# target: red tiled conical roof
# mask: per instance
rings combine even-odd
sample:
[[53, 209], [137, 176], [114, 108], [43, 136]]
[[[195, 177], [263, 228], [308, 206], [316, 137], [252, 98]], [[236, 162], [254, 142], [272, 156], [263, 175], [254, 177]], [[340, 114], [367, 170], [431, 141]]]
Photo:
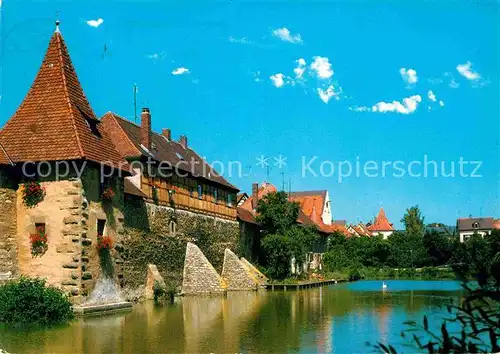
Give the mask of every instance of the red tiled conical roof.
[[378, 215], [375, 220], [374, 224], [370, 225], [367, 230], [374, 231], [390, 231], [394, 230], [394, 229], [392, 225], [387, 218], [385, 212], [383, 208], [381, 208]]
[[13, 162], [34, 161], [49, 161], [83, 159], [117, 165], [123, 160], [115, 149], [112, 141], [101, 126], [85, 96], [71, 61], [68, 51], [61, 34], [57, 30], [52, 36], [40, 69], [27, 95], [15, 113], [0, 132], [0, 142]]

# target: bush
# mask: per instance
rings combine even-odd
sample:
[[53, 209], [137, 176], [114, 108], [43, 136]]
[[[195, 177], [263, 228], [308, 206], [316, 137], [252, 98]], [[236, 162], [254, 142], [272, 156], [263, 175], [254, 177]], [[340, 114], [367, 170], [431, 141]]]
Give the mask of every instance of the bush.
[[356, 281], [361, 279], [362, 277], [360, 272], [358, 268], [359, 267], [351, 267], [349, 270], [348, 276], [348, 280], [351, 281]]
[[68, 322], [73, 316], [72, 306], [67, 297], [61, 290], [51, 286], [47, 286], [44, 280], [21, 277], [19, 280], [10, 282], [5, 285], [0, 287], [0, 322], [11, 324], [34, 324], [49, 325]]
[[174, 283], [170, 282], [165, 285], [165, 286], [160, 283], [156, 280], [153, 287], [154, 301], [156, 304], [160, 304], [160, 300], [164, 298], [168, 300], [168, 302], [172, 304], [174, 303], [174, 299], [177, 292], [177, 289]]

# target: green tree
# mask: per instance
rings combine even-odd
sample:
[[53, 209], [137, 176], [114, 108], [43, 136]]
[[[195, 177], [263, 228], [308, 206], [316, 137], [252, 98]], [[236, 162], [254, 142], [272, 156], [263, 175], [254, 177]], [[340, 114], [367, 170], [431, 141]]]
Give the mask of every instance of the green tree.
[[452, 255], [453, 249], [453, 245], [450, 237], [436, 231], [425, 232], [423, 239], [423, 244], [426, 249], [428, 260], [429, 265], [437, 266], [446, 264], [450, 259]]
[[256, 210], [258, 214], [256, 219], [262, 226], [265, 232], [269, 234], [281, 233], [288, 229], [295, 224], [298, 216], [300, 207], [298, 203], [289, 201], [286, 193], [282, 191], [270, 193], [265, 196], [259, 202]]
[[423, 236], [425, 226], [424, 222], [424, 218], [421, 214], [419, 207], [416, 205], [407, 209], [406, 213], [400, 221], [405, 225], [406, 233], [409, 235], [419, 235]]
[[265, 256], [265, 266], [267, 266], [269, 274], [273, 277], [282, 279], [289, 275], [291, 259], [294, 258], [299, 263], [305, 262], [307, 253], [311, 251], [313, 245], [319, 237], [317, 230], [313, 227], [310, 227], [297, 224], [297, 218], [299, 214], [299, 204], [294, 202], [290, 202], [285, 192], [268, 193], [264, 198], [260, 200], [257, 209], [258, 214], [257, 221], [262, 225], [264, 232], [264, 236], [261, 243]]

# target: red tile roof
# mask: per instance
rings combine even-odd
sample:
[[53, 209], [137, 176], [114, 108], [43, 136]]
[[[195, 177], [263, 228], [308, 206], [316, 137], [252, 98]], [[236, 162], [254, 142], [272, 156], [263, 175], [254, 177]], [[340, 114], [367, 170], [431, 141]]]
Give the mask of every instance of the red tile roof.
[[[108, 112], [102, 118], [102, 123], [110, 136], [117, 149], [123, 158], [136, 157], [151, 157], [158, 162], [167, 161], [173, 166], [178, 166], [179, 170], [190, 173], [194, 172], [194, 176], [203, 178], [227, 187], [235, 191], [239, 190], [220, 175], [203, 159], [191, 148], [185, 148], [178, 142], [171, 140], [156, 132], [152, 132], [151, 141], [155, 148], [148, 152], [141, 146], [141, 127], [114, 113]], [[178, 163], [184, 161], [188, 163]]]
[[[102, 128], [85, 96], [78, 79], [63, 38], [59, 32], [55, 32], [52, 36], [40, 69], [25, 98], [15, 113], [0, 132], [0, 142], [13, 162], [34, 161], [48, 161], [84, 159], [117, 166], [123, 164], [124, 169], [128, 171], [128, 166], [119, 155], [106, 132]], [[0, 158], [0, 162], [5, 162], [4, 158]]]
[[381, 208], [378, 215], [375, 220], [373, 224], [368, 227], [369, 232], [370, 231], [393, 231], [394, 229], [392, 225], [387, 218], [385, 212], [383, 208]]
[[323, 212], [327, 191], [325, 190], [321, 190], [317, 191], [310, 191], [294, 192], [290, 193], [290, 199], [297, 202], [301, 205], [301, 209], [303, 210], [306, 215], [311, 215], [313, 208], [315, 208], [317, 213], [322, 214]]

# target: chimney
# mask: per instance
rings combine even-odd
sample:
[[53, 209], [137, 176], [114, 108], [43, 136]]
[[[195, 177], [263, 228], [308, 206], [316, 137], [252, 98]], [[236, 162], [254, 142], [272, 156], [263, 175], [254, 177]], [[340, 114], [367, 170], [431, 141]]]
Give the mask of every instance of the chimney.
[[163, 128], [165, 129], [162, 129], [162, 135], [169, 141], [171, 141], [171, 129], [167, 128], [168, 129]]
[[151, 128], [151, 115], [149, 109], [150, 108], [142, 108], [141, 119], [141, 133], [140, 131], [141, 144], [149, 150], [151, 149], [151, 135], [152, 137]]
[[252, 186], [252, 208], [254, 211], [257, 207], [258, 203], [258, 187], [259, 189], [258, 183], [253, 183]]
[[181, 135], [179, 139], [179, 143], [181, 144], [184, 149], [187, 149], [188, 148], [188, 144], [187, 137], [185, 135]]

